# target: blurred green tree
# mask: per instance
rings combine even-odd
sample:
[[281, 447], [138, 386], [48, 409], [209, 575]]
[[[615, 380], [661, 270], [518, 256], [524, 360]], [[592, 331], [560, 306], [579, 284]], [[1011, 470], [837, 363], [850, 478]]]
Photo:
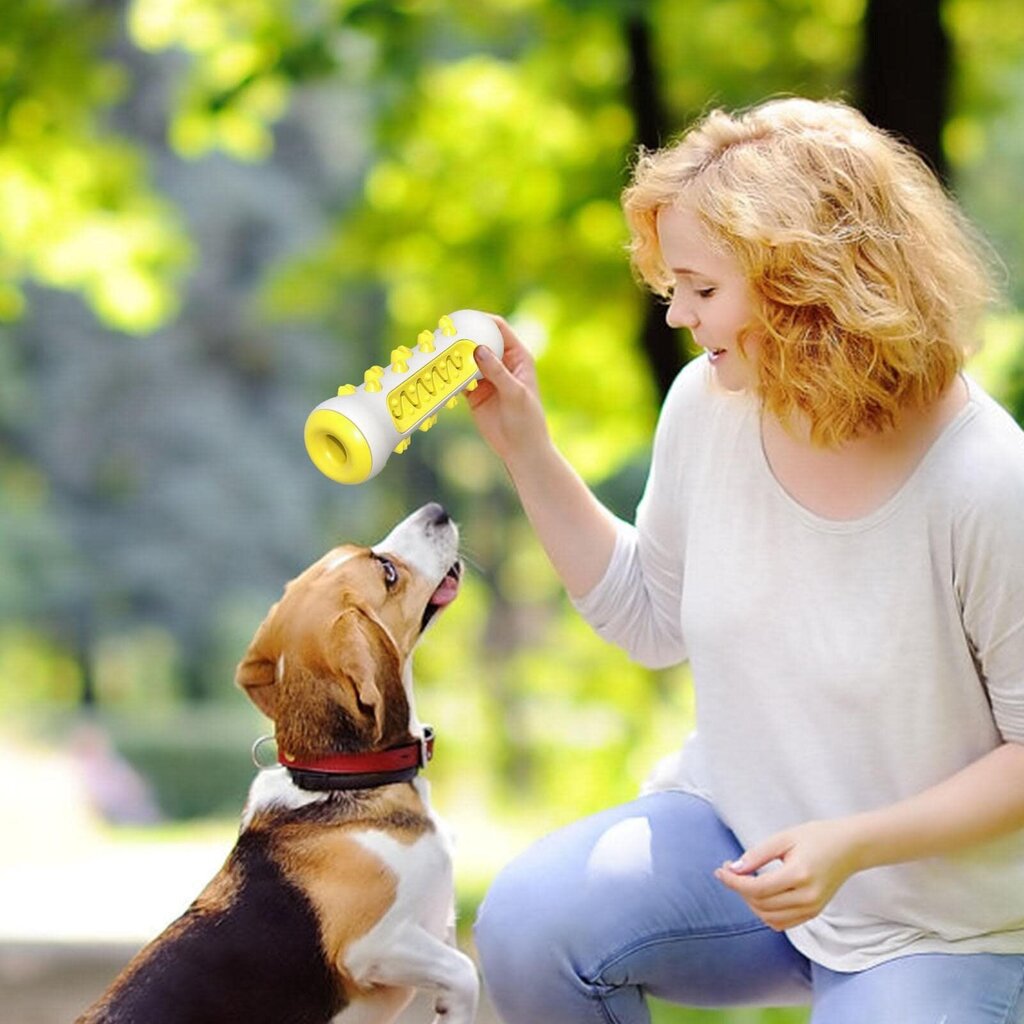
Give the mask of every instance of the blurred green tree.
[[[338, 362], [350, 377], [451, 308], [469, 305], [506, 312], [535, 347], [554, 432], [567, 454], [616, 511], [630, 516], [644, 478], [647, 446], [660, 398], [688, 352], [629, 276], [617, 200], [635, 145], [657, 146], [708, 105], [740, 106], [779, 92], [860, 97], [886, 125], [915, 139], [959, 183], [1017, 271], [1024, 233], [1014, 194], [1022, 85], [1018, 68], [1023, 18], [1013, 0], [920, 0], [910, 8], [860, 0], [545, 0], [412, 0], [398, 4], [381, 0], [132, 0], [119, 5], [29, 0], [0, 23], [0, 113], [0, 316], [22, 313], [24, 280], [79, 291], [106, 324], [138, 332], [169, 319], [202, 212], [188, 230], [159, 197], [143, 158], [167, 140], [176, 159], [211, 168], [219, 152], [243, 168], [269, 163], [292, 139], [296, 104], [318, 92], [326, 109], [343, 95], [369, 128], [336, 129], [333, 154], [358, 168], [358, 192], [317, 195], [328, 226], [292, 248], [299, 256], [260, 265], [261, 280], [245, 289], [250, 311], [218, 334], [202, 333], [226, 391], [211, 390], [211, 408], [235, 387], [249, 398], [279, 381], [273, 337], [298, 332], [339, 339]], [[643, 759], [683, 726], [687, 711], [676, 679], [654, 679], [584, 636], [531, 543], [505, 483], [462, 414], [451, 414], [360, 500], [384, 522], [424, 496], [441, 495], [467, 523], [467, 542], [484, 572], [474, 617], [481, 655], [461, 644], [440, 645], [457, 675], [484, 678], [491, 697], [476, 726], [485, 755], [520, 790], [535, 782], [569, 814], [582, 802], [546, 782], [583, 746], [607, 769], [586, 797], [594, 804], [631, 791]], [[126, 409], [119, 427], [134, 431], [135, 446], [108, 439], [97, 497], [139, 510], [140, 466], [157, 442]], [[138, 55], [174, 64], [149, 137], [139, 136]], [[178, 615], [202, 603], [198, 592], [169, 600], [157, 571], [131, 592], [137, 614]], [[998, 371], [1019, 381], [1019, 321], [1012, 313], [1000, 319]], [[950, 90], [934, 66], [897, 59], [925, 42], [951, 57]], [[4, 458], [19, 471], [46, 455], [12, 428]], [[213, 424], [170, 402], [176, 436], [210, 433]], [[307, 367], [290, 387], [312, 399], [323, 385]], [[555, 680], [537, 652], [564, 651]], [[160, 509], [170, 525], [192, 514], [165, 502]], [[255, 244], [227, 250], [243, 269]], [[304, 157], [287, 151], [280, 164], [294, 174]], [[576, 743], [572, 723], [586, 719], [594, 726]]]
[[[981, 371], [1024, 419], [1024, 212], [1017, 200], [1024, 157], [1024, 15], [1017, 0], [557, 0], [7, 0], [0, 18], [0, 412], [0, 704], [73, 701], [84, 692], [111, 704], [198, 697], [219, 689], [276, 587], [345, 523], [345, 536], [370, 541], [414, 503], [440, 496], [465, 524], [466, 551], [479, 569], [420, 654], [421, 702], [449, 726], [435, 775], [469, 804], [499, 800], [533, 832], [629, 795], [654, 758], [676, 745], [693, 712], [684, 670], [651, 675], [597, 641], [568, 607], [501, 474], [461, 411], [448, 414], [380, 479], [345, 495], [313, 476], [296, 442], [304, 410], [448, 310], [470, 305], [507, 313], [535, 349], [555, 438], [612, 509], [630, 517], [646, 473], [647, 449], [660, 398], [687, 356], [686, 345], [629, 276], [617, 199], [636, 145], [659, 146], [709, 105], [742, 106], [776, 93], [846, 96], [916, 143], [959, 191], [1008, 264], [1010, 308], [991, 320]], [[52, 289], [83, 297], [96, 320], [77, 319]], [[63, 635], [55, 644], [32, 627], [50, 618]], [[119, 333], [148, 334], [156, 344], [125, 347]], [[711, 1019], [661, 1008], [659, 1021]]]
[[176, 309], [179, 278], [190, 252], [187, 237], [174, 213], [151, 185], [139, 148], [106, 125], [104, 116], [129, 87], [124, 65], [104, 52], [116, 23], [116, 6], [43, 0], [5, 4], [0, 24], [0, 320], [13, 320], [24, 306], [21, 284], [27, 279], [83, 292], [99, 317], [119, 329], [140, 333], [154, 329]]

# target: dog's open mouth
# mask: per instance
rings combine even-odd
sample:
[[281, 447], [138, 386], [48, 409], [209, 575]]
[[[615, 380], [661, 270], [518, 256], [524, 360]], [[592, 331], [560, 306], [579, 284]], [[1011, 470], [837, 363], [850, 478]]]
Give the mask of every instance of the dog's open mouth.
[[434, 616], [445, 607], [454, 601], [458, 593], [462, 572], [462, 562], [456, 561], [449, 569], [445, 576], [430, 598], [425, 609], [421, 625], [421, 629], [425, 628]]

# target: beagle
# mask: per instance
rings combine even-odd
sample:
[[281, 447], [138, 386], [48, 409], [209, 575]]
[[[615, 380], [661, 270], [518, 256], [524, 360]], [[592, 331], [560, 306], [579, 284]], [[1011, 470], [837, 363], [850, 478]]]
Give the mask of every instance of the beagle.
[[431, 754], [432, 735], [416, 718], [412, 688], [411, 655], [420, 636], [436, 614], [457, 596], [461, 571], [457, 528], [441, 505], [430, 504], [413, 513], [374, 548], [346, 546], [333, 550], [291, 582], [259, 628], [237, 671], [236, 682], [275, 725], [279, 765], [260, 771], [250, 790], [237, 842], [223, 867], [183, 915], [140, 952], [76, 1024], [386, 1024], [398, 1017], [418, 988], [435, 992], [436, 1023], [472, 1024], [476, 1010], [479, 983], [473, 962], [454, 947], [453, 878], [445, 829], [430, 809], [427, 784], [415, 775]]

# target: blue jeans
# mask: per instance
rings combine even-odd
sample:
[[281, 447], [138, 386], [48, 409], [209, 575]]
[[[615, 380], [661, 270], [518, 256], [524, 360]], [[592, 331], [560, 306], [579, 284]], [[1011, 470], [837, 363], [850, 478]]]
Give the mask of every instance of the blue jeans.
[[737, 841], [705, 801], [679, 792], [654, 794], [575, 823], [541, 840], [499, 874], [482, 906], [475, 930], [484, 979], [495, 1007], [507, 1024], [648, 1024], [647, 994], [690, 1007], [813, 1005], [811, 1024], [1024, 1024], [1024, 956], [986, 954], [910, 955], [858, 973], [834, 973], [807, 959], [782, 935], [764, 926], [741, 899], [713, 878], [713, 869], [742, 852]]

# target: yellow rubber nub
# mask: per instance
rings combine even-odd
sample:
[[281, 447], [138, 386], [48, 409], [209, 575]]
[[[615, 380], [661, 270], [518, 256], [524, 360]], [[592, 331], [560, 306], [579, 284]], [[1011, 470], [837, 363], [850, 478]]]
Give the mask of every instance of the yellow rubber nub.
[[304, 438], [307, 451], [313, 463], [325, 476], [339, 483], [350, 484], [361, 483], [370, 476], [372, 469], [372, 454], [368, 443], [362, 432], [350, 419], [335, 411], [328, 409], [316, 409], [309, 416], [305, 425]]
[[400, 346], [391, 351], [391, 368], [394, 373], [404, 373], [408, 371], [408, 358], [412, 356], [412, 352], [407, 346]]

